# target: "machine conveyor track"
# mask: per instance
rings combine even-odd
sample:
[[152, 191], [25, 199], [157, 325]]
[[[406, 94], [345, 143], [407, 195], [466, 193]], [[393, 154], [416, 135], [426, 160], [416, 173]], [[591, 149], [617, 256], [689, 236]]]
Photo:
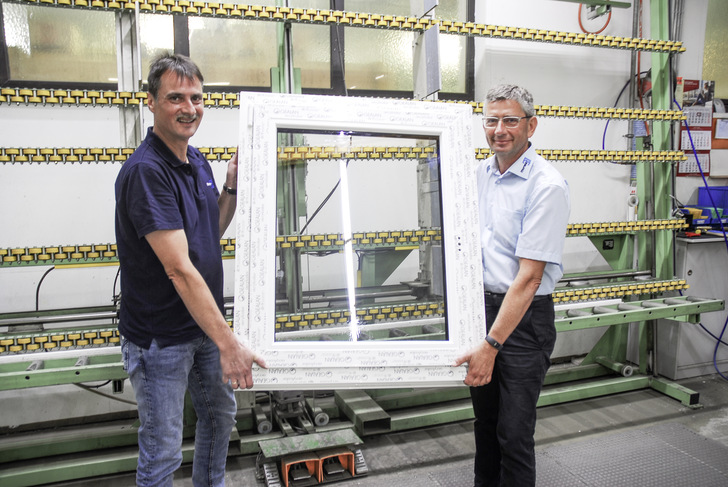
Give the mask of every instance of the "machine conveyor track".
[[698, 323], [700, 313], [721, 310], [725, 309], [725, 300], [695, 297], [691, 296], [680, 296], [619, 303], [580, 307], [557, 311], [556, 316], [556, 327], [558, 332], [635, 322], [669, 318], [678, 321], [694, 323]]
[[[599, 299], [618, 299], [687, 289], [688, 285], [682, 280], [627, 282], [582, 288], [571, 288], [554, 292], [554, 302], [559, 303], [575, 304], [577, 308], [557, 313], [556, 322], [558, 331], [615, 324], [622, 322], [661, 318], [693, 316], [702, 312], [724, 309], [724, 300], [681, 297], [632, 302], [615, 305], [596, 306], [592, 303]], [[114, 346], [119, 344], [118, 331], [115, 326], [96, 326], [85, 328], [47, 330], [29, 333], [7, 332], [0, 334], [0, 356], [63, 350], [69, 351]], [[359, 319], [374, 322], [435, 317], [444, 315], [444, 302], [415, 302], [410, 303], [379, 305], [361, 309]], [[276, 328], [283, 330], [309, 329], [313, 325], [336, 325], [348, 321], [349, 311], [336, 309], [323, 309], [276, 316]], [[33, 322], [41, 325], [58, 319], [59, 310], [51, 317], [45, 317], [40, 313], [16, 313], [0, 315], [0, 326], [11, 328]], [[113, 320], [116, 314], [104, 308], [104, 319]], [[81, 309], [68, 310], [75, 315], [83, 314]], [[88, 316], [95, 319], [97, 310]]]

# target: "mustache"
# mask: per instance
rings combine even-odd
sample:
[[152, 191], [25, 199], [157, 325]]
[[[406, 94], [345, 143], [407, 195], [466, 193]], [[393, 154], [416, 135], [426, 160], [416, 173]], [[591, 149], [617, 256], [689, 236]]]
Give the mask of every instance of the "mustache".
[[184, 116], [186, 115], [181, 115], [176, 118], [176, 121], [181, 122], [193, 122], [195, 121], [200, 117], [196, 114], [192, 114], [194, 115], [190, 115]]

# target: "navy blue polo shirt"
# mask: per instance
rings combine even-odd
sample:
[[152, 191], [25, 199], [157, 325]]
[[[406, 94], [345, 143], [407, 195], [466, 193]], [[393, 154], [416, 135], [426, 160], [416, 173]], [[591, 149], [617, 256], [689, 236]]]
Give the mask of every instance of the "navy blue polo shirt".
[[189, 146], [187, 152], [188, 164], [178, 159], [150, 127], [144, 141], [123, 165], [115, 184], [116, 206], [115, 224], [117, 247], [121, 271], [121, 297], [119, 331], [126, 338], [140, 347], [149, 348], [153, 338], [162, 347], [186, 342], [203, 335], [203, 331], [194, 321], [145, 237], [153, 231], [182, 229], [186, 233], [190, 259], [205, 280], [221, 311], [223, 310], [223, 278], [219, 226], [218, 192], [209, 163], [196, 148]]

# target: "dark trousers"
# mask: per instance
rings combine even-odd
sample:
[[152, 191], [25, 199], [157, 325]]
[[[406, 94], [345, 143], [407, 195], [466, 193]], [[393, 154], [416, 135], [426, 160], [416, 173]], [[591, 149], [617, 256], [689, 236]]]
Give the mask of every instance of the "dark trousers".
[[[523, 318], [497, 355], [491, 382], [484, 386], [470, 388], [475, 417], [474, 429], [476, 446], [475, 465], [475, 487], [496, 486], [534, 486], [536, 482], [534, 440], [536, 417], [536, 405], [550, 361], [556, 338], [553, 301], [551, 296], [536, 296]], [[494, 322], [503, 301], [503, 296], [486, 294], [486, 318], [488, 327]]]

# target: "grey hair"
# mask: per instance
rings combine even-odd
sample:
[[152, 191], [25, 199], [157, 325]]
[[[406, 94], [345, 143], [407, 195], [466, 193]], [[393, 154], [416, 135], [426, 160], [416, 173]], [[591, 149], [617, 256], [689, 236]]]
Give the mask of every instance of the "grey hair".
[[533, 98], [529, 91], [522, 87], [514, 85], [503, 84], [492, 88], [486, 93], [486, 102], [489, 103], [497, 101], [512, 100], [518, 102], [526, 116], [531, 117], [535, 115], [535, 111], [533, 103]]
[[164, 53], [153, 60], [150, 66], [148, 78], [148, 91], [156, 100], [161, 83], [161, 78], [168, 70], [176, 73], [179, 78], [186, 78], [190, 80], [198, 79], [201, 85], [203, 82], [203, 77], [201, 71], [195, 63], [186, 56], [180, 54]]

